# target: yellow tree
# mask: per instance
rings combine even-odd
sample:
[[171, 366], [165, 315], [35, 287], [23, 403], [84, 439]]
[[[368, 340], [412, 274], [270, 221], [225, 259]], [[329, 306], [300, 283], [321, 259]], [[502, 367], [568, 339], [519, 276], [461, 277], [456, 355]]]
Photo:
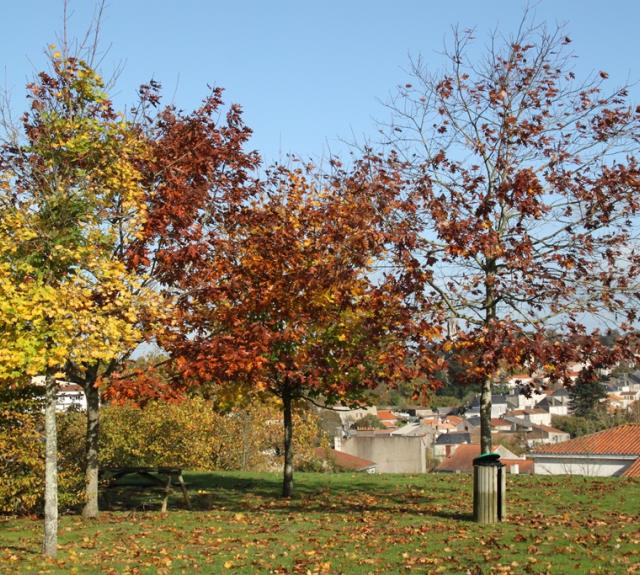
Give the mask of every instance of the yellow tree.
[[97, 448], [99, 393], [95, 386], [100, 370], [131, 351], [142, 338], [138, 323], [139, 315], [156, 300], [142, 278], [129, 272], [123, 260], [122, 247], [127, 238], [135, 237], [145, 219], [139, 175], [134, 163], [145, 153], [144, 141], [122, 115], [116, 114], [103, 89], [103, 81], [84, 61], [52, 52], [50, 73], [41, 73], [29, 87], [31, 107], [23, 119], [24, 137], [3, 147], [0, 167], [3, 172], [1, 258], [2, 290], [15, 301], [2, 320], [6, 338], [15, 342], [3, 350], [0, 374], [7, 379], [18, 373], [46, 373], [46, 433], [45, 554], [55, 555], [57, 512], [56, 498], [55, 425], [56, 378], [78, 376], [88, 397], [87, 492], [89, 515], [97, 514]]

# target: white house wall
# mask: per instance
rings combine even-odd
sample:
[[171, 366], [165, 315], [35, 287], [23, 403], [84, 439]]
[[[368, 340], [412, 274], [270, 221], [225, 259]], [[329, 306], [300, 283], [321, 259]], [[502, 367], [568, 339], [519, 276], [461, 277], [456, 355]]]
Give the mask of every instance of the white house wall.
[[344, 452], [376, 463], [377, 473], [426, 473], [426, 452], [431, 441], [425, 437], [411, 437], [378, 435], [376, 436], [355, 436], [341, 439], [340, 450]]
[[633, 462], [636, 457], [627, 459], [613, 458], [569, 458], [537, 455], [534, 460], [534, 474], [539, 475], [576, 475], [594, 477], [599, 477], [618, 476]]

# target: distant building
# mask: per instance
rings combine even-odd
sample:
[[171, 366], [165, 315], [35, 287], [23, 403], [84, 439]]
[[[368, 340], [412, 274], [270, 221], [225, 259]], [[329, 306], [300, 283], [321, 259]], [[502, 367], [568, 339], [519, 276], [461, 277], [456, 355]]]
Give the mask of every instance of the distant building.
[[431, 449], [434, 435], [432, 431], [426, 427], [418, 424], [408, 424], [396, 430], [389, 430], [350, 431], [345, 435], [339, 435], [334, 438], [334, 445], [336, 450], [366, 460], [375, 462], [377, 473], [425, 473], [428, 469], [428, 460], [427, 455]]
[[[499, 394], [492, 394], [491, 401], [491, 418], [493, 419], [500, 418], [509, 408], [505, 395]], [[479, 416], [480, 412], [480, 399], [476, 398], [466, 413], [467, 417], [472, 417], [475, 415]]]
[[640, 477], [640, 424], [630, 424], [616, 427], [555, 444], [551, 444], [538, 447], [530, 454], [535, 462], [534, 468], [535, 474], [601, 476], [629, 476]]
[[471, 443], [471, 436], [469, 432], [451, 432], [449, 433], [443, 433], [437, 437], [434, 446], [434, 458], [441, 459], [453, 455], [459, 446]]
[[[60, 412], [64, 412], [70, 409], [75, 409], [84, 411], [87, 407], [86, 398], [83, 388], [79, 385], [74, 383], [62, 381], [57, 381], [58, 389], [56, 399], [56, 411]], [[32, 377], [32, 383], [37, 386], [45, 386], [45, 376]]]

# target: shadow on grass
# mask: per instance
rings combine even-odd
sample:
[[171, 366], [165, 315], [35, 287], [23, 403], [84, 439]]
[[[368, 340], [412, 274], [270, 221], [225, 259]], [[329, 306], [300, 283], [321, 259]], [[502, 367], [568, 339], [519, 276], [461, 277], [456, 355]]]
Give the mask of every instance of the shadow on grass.
[[428, 514], [432, 516], [444, 519], [457, 521], [464, 522], [474, 522], [473, 513], [466, 513], [443, 511], [430, 511]]
[[[192, 512], [206, 512], [220, 510], [239, 512], [264, 511], [287, 514], [299, 512], [343, 514], [380, 511], [401, 514], [412, 514], [420, 512], [449, 519], [470, 520], [467, 514], [441, 512], [430, 509], [436, 501], [434, 497], [412, 491], [410, 486], [399, 486], [390, 481], [388, 485], [381, 485], [379, 481], [367, 481], [367, 475], [346, 477], [338, 481], [322, 480], [322, 476], [296, 481], [294, 498], [286, 499], [281, 497], [281, 478], [273, 475], [253, 475], [249, 477], [212, 473], [191, 473], [185, 475]], [[151, 511], [160, 509], [165, 490], [161, 486], [151, 485], [133, 476], [129, 476], [102, 490], [102, 507], [114, 511]], [[174, 489], [169, 498], [168, 510], [188, 509], [179, 490]]]

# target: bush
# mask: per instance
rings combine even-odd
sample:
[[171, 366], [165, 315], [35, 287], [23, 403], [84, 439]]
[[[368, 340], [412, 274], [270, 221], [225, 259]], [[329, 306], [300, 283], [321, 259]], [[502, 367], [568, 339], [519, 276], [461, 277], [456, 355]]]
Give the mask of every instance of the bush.
[[[43, 417], [38, 391], [25, 388], [11, 397], [5, 392], [0, 403], [0, 514], [21, 514], [42, 513], [44, 494], [44, 450]], [[80, 501], [83, 485], [81, 464], [83, 457], [79, 457], [74, 453], [66, 453], [62, 449], [59, 455], [58, 479], [59, 483], [59, 503], [62, 510], [71, 508]], [[59, 431], [59, 442], [71, 445], [75, 443], [66, 438], [64, 426]], [[84, 434], [80, 440], [75, 440], [76, 447], [84, 447]]]
[[[281, 447], [283, 434], [281, 413], [277, 405], [257, 403], [222, 414], [215, 412], [210, 402], [200, 398], [192, 398], [179, 403], [149, 402], [143, 409], [132, 405], [107, 405], [101, 409], [100, 460], [102, 467], [163, 466], [205, 471], [226, 470], [279, 470], [282, 465]], [[0, 402], [0, 514], [41, 513], [43, 506], [44, 482], [44, 454], [43, 415], [38, 402]], [[83, 501], [86, 418], [85, 412], [70, 411], [58, 415], [59, 485], [59, 502], [62, 510], [71, 509]], [[315, 447], [329, 445], [326, 436], [321, 430], [318, 416], [299, 406], [294, 416], [294, 463], [297, 470], [320, 470], [321, 466], [315, 454]]]
[[[283, 436], [281, 415], [276, 404], [253, 403], [243, 408], [236, 408], [225, 414], [215, 412], [210, 401], [200, 398], [193, 398], [177, 403], [151, 401], [141, 408], [132, 404], [104, 406], [101, 411], [100, 448], [100, 462], [102, 467], [163, 466], [203, 471], [226, 470], [269, 470], [278, 468], [281, 463], [279, 454]], [[301, 469], [315, 459], [314, 447], [322, 444], [323, 435], [318, 417], [309, 411], [298, 409], [294, 416], [294, 445], [296, 466]], [[83, 458], [82, 452], [78, 452], [78, 446], [84, 446], [84, 414], [68, 413], [63, 416], [60, 449], [72, 458]]]
[[20, 514], [36, 512], [41, 506], [44, 484], [44, 472], [43, 439], [40, 432], [41, 427], [37, 417], [30, 413], [25, 413], [3, 408], [0, 413], [0, 512], [4, 514]]

